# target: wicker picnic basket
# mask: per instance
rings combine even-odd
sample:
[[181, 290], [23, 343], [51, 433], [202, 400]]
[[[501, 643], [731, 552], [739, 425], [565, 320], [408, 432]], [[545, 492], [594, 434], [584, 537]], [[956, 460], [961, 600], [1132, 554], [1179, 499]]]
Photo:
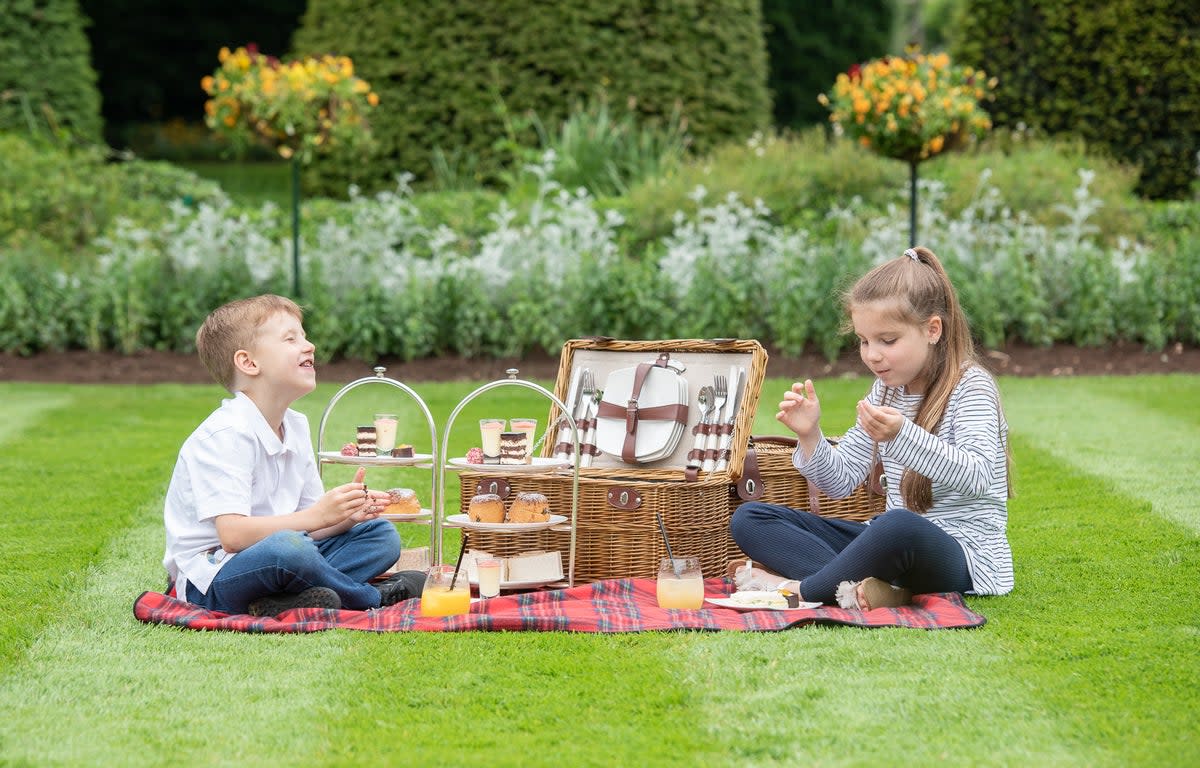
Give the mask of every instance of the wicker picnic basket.
[[[699, 410], [689, 413], [685, 442], [668, 458], [644, 465], [631, 465], [614, 456], [598, 456], [594, 466], [580, 469], [574, 576], [577, 583], [613, 578], [654, 577], [665, 551], [658, 521], [661, 517], [674, 554], [699, 557], [705, 577], [722, 574], [731, 547], [728, 526], [732, 505], [731, 485], [740, 475], [767, 363], [767, 352], [753, 340], [701, 340], [623, 341], [608, 339], [578, 339], [564, 345], [554, 392], [564, 403], [576, 369], [585, 363], [604, 373], [655, 356], [669, 355], [696, 383], [732, 365], [743, 367], [746, 380], [736, 414], [726, 469], [690, 476], [685, 464]], [[572, 471], [505, 475], [500, 465], [459, 473], [461, 512], [466, 513], [472, 495], [499, 491], [501, 496], [529, 491], [545, 495], [554, 514], [571, 515]], [[569, 530], [565, 526], [516, 534], [483, 530], [469, 530], [469, 547], [503, 557], [530, 551], [558, 549], [567, 561]], [[552, 404], [547, 424], [559, 424], [561, 410]], [[552, 440], [543, 443], [542, 456], [553, 456]]]

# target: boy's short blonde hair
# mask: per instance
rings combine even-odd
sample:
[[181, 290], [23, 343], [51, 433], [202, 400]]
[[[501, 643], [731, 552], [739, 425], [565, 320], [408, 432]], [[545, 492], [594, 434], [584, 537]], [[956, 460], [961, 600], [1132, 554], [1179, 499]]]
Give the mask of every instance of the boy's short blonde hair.
[[229, 391], [233, 391], [235, 372], [233, 357], [239, 349], [249, 349], [255, 340], [260, 327], [272, 316], [281, 311], [302, 320], [302, 310], [296, 303], [285, 297], [269, 294], [229, 302], [210, 313], [196, 333], [197, 352], [202, 362], [216, 381]]

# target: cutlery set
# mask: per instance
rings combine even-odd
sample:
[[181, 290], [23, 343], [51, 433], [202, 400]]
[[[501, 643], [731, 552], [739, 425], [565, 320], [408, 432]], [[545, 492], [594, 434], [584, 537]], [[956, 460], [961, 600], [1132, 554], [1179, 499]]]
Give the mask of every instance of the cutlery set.
[[731, 365], [728, 375], [715, 374], [713, 378], [713, 384], [702, 386], [697, 396], [697, 402], [700, 418], [692, 430], [694, 437], [693, 448], [688, 454], [688, 468], [705, 472], [722, 471], [727, 468], [731, 453], [732, 435], [743, 396], [746, 372], [744, 368]]
[[[604, 391], [597, 388], [593, 371], [585, 367], [577, 371], [570, 385], [567, 402], [580, 437], [580, 467], [591, 467], [594, 455], [600, 453], [595, 444], [596, 415]], [[555, 459], [574, 462], [574, 447], [570, 424], [566, 419], [562, 419], [557, 442], [555, 448]]]

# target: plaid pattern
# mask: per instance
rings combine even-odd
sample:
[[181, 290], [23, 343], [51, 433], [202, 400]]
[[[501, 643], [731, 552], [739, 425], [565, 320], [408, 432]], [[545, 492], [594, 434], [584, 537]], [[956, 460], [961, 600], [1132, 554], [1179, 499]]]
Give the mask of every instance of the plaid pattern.
[[[368, 611], [308, 608], [291, 610], [278, 617], [258, 617], [209, 611], [161, 593], [146, 591], [133, 604], [137, 620], [200, 630], [221, 630], [260, 633], [289, 633], [312, 632], [338, 628], [380, 632], [409, 631], [551, 631], [621, 633], [662, 630], [701, 630], [774, 631], [812, 624], [837, 624], [864, 627], [903, 627], [929, 629], [980, 627], [987, 618], [968, 609], [958, 593], [916, 595], [913, 605], [893, 609], [881, 608], [867, 612], [829, 607], [788, 611], [740, 611], [709, 604], [698, 610], [661, 609], [657, 605], [655, 580], [642, 578], [599, 581], [566, 589], [506, 595], [472, 605], [471, 614], [447, 617], [424, 617], [419, 612], [419, 599], [411, 599], [386, 608]], [[715, 578], [705, 580], [706, 597], [725, 597], [734, 589], [731, 580]]]

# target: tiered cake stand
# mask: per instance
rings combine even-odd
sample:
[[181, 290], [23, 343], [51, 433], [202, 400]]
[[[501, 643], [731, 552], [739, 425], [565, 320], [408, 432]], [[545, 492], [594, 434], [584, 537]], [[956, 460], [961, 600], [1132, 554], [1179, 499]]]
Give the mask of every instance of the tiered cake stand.
[[[518, 378], [518, 369], [508, 369], [506, 373], [508, 377], [485, 384], [464, 397], [455, 408], [448, 419], [443, 436], [440, 455], [445, 457], [449, 449], [448, 442], [455, 420], [466, 405], [487, 392], [504, 387], [520, 387], [532, 390], [547, 398], [557, 405], [570, 426], [574, 451], [572, 492], [569, 522], [569, 548], [566, 568], [567, 572], [567, 586], [574, 586], [574, 575], [579, 492], [580, 436], [577, 425], [567, 406], [550, 391], [535, 383]], [[480, 465], [478, 469], [465, 467], [460, 464], [449, 464], [445, 461], [438, 463], [439, 471], [437, 499], [445, 499], [445, 474], [447, 470], [478, 472], [487, 475], [502, 475], [505, 471], [505, 465]], [[445, 519], [443, 512], [439, 507], [433, 527], [440, 530]], [[556, 425], [548, 425], [547, 435], [553, 438], [557, 433]], [[552, 468], [545, 471], [558, 471]]]
[[[374, 375], [361, 378], [346, 384], [329, 401], [320, 420], [317, 442], [319, 470], [323, 473], [324, 464], [348, 464], [358, 466], [429, 470], [431, 480], [431, 492], [430, 507], [422, 510], [421, 514], [408, 517], [401, 521], [426, 524], [430, 527], [430, 557], [435, 562], [440, 562], [441, 551], [442, 487], [439, 483], [438, 467], [442, 464], [438, 450], [437, 430], [432, 414], [424, 401], [413, 389], [401, 382], [385, 376], [386, 367], [378, 366], [373, 369]], [[338, 402], [350, 391], [366, 385], [384, 385], [400, 390], [415, 402], [425, 416], [428, 427], [432, 454], [416, 454], [413, 458], [342, 456], [339, 450], [326, 450], [325, 435], [328, 419]]]

